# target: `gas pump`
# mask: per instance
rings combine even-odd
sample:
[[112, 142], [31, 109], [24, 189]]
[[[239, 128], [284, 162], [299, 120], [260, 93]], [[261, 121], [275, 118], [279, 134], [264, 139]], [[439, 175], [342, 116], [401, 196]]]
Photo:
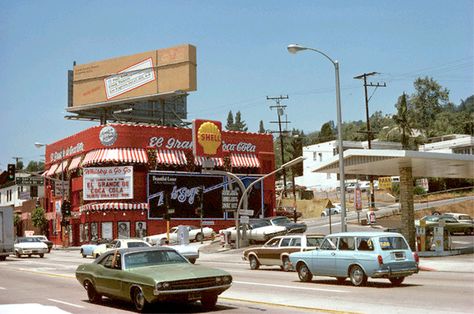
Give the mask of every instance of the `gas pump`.
[[421, 223], [419, 227], [418, 225], [416, 228], [416, 239], [417, 251], [426, 251], [426, 229], [424, 225], [422, 227]]

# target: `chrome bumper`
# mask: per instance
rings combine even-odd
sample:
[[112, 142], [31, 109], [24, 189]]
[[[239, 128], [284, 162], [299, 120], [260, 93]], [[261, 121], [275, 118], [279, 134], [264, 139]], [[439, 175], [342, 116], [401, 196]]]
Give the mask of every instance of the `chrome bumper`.
[[201, 288], [190, 289], [170, 290], [160, 290], [154, 289], [152, 293], [156, 296], [161, 296], [172, 295], [181, 294], [192, 293], [201, 292], [218, 291], [222, 292], [231, 287], [231, 283], [223, 285], [209, 287]]
[[393, 270], [389, 267], [386, 269], [375, 270], [374, 274], [370, 277], [375, 278], [382, 278], [399, 277], [403, 277], [411, 275], [419, 272], [419, 268], [417, 267], [402, 268], [402, 269]]

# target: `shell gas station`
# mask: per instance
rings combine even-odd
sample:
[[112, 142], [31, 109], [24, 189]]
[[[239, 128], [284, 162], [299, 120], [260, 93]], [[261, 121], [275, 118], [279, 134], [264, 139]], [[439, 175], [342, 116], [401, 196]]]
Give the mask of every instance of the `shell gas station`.
[[[188, 92], [197, 90], [196, 67], [196, 48], [190, 44], [80, 65], [74, 64], [74, 69], [69, 72], [69, 100], [66, 119], [96, 121], [100, 124], [46, 145], [45, 207], [50, 239], [55, 243], [67, 246], [83, 244], [92, 240], [142, 236], [165, 232], [168, 227], [183, 224], [211, 226], [215, 231], [236, 224], [235, 204], [224, 203], [222, 197], [235, 189], [240, 198], [242, 192], [238, 183], [248, 186], [275, 169], [272, 135], [223, 130], [220, 122], [203, 119], [186, 122]], [[255, 217], [272, 216], [275, 205], [275, 191], [274, 180], [260, 180], [248, 194], [248, 207], [253, 209]], [[239, 182], [224, 173], [234, 173]]]

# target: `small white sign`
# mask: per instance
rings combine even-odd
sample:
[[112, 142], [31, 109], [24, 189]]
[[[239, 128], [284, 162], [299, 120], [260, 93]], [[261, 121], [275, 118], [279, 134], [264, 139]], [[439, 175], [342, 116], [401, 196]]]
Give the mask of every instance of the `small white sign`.
[[214, 225], [214, 221], [202, 221], [202, 225]]
[[249, 216], [241, 216], [240, 219], [240, 223], [249, 223]]
[[241, 209], [240, 211], [239, 209], [239, 214], [242, 215], [249, 216], [253, 216], [254, 214], [254, 210], [247, 210]]

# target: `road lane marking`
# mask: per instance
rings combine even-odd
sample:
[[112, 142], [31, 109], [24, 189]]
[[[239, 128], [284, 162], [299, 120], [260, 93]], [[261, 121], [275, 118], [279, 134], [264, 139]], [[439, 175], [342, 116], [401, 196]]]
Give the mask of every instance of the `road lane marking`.
[[258, 304], [270, 306], [288, 308], [293, 308], [295, 309], [308, 311], [320, 313], [322, 312], [326, 313], [347, 314], [358, 314], [361, 312], [351, 312], [344, 310], [343, 311], [337, 310], [328, 309], [312, 307], [301, 306], [284, 304], [276, 303], [261, 301], [246, 299], [235, 298], [222, 296], [219, 296], [219, 300], [226, 300], [232, 302], [240, 302], [245, 303]]
[[78, 308], [85, 308], [82, 306], [78, 305], [67, 302], [54, 299], [47, 299], [50, 301], [62, 304], [67, 305]]
[[6, 288], [4, 287], [0, 287], [0, 290], [6, 290]]
[[304, 290], [320, 291], [329, 292], [344, 293], [348, 293], [349, 291], [340, 290], [332, 289], [312, 288], [308, 287], [302, 287], [290, 286], [282, 285], [268, 284], [252, 282], [234, 281], [232, 282], [234, 283], [252, 285], [266, 286], [273, 287], [282, 288], [286, 288]]

